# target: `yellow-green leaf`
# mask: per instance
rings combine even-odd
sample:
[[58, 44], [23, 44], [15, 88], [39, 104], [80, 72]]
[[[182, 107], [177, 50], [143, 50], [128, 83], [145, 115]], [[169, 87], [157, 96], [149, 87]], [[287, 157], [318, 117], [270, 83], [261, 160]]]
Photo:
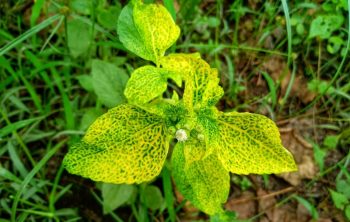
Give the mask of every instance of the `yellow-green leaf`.
[[118, 19], [117, 32], [120, 40], [126, 48], [130, 51], [134, 53], [138, 56], [146, 60], [152, 60], [153, 58], [152, 54], [149, 53], [146, 47], [143, 39], [138, 31], [138, 30], [134, 22], [133, 15], [133, 8], [132, 4], [129, 4], [123, 8]]
[[[167, 88], [167, 78], [176, 76], [174, 72], [174, 75], [167, 70], [162, 68], [157, 68], [153, 66], [148, 65], [137, 69], [132, 73], [131, 77], [128, 82], [124, 93], [128, 100], [133, 103], [141, 105], [146, 103], [157, 97], [162, 95]], [[181, 85], [181, 77], [179, 82]]]
[[183, 98], [185, 104], [187, 108], [192, 112], [196, 106], [196, 108], [211, 106], [215, 105], [222, 96], [223, 92], [222, 88], [218, 85], [219, 81], [218, 74], [216, 69], [211, 69], [208, 63], [207, 63], [198, 56], [198, 54], [172, 54], [162, 58], [161, 63], [162, 67], [169, 70], [173, 72], [180, 72], [182, 78], [185, 82], [185, 88]]
[[220, 159], [226, 169], [234, 173], [241, 174], [248, 174], [252, 173], [257, 174], [282, 173], [283, 172], [296, 171], [297, 169], [295, 162], [291, 154], [281, 143], [280, 135], [278, 129], [273, 121], [266, 117], [258, 114], [231, 112], [229, 113], [224, 113], [218, 118], [218, 122], [220, 135], [217, 141], [220, 148], [218, 150]]
[[172, 45], [173, 45], [178, 38], [180, 34], [180, 30], [173, 20], [170, 14], [165, 7], [159, 4], [135, 4], [133, 11], [133, 16], [136, 27], [143, 41], [145, 47], [148, 52], [150, 60], [159, 66], [160, 58], [164, 55], [166, 50]]
[[100, 181], [108, 183], [140, 183], [151, 180], [159, 174], [167, 155], [168, 149], [168, 140], [164, 131], [163, 120], [156, 116], [146, 112], [139, 108], [126, 104], [115, 107], [97, 119], [89, 128], [82, 141], [72, 146], [64, 159], [64, 164], [66, 168], [70, 173], [80, 175], [96, 181]]
[[152, 61], [159, 66], [159, 60], [170, 46], [173, 45], [180, 35], [180, 30], [173, 20], [166, 8], [158, 4], [143, 4], [139, 0], [133, 4], [135, 5], [129, 4], [123, 8], [118, 20], [118, 28], [117, 30], [120, 40], [127, 49], [144, 59]]
[[184, 196], [198, 208], [208, 214], [212, 215], [223, 212], [222, 205], [228, 197], [230, 184], [230, 177], [228, 172], [223, 167], [215, 154], [210, 155], [204, 159], [196, 161], [191, 164], [186, 166], [186, 162], [185, 158], [184, 149], [186, 149], [185, 143], [177, 143], [172, 154], [172, 172], [177, 187]]

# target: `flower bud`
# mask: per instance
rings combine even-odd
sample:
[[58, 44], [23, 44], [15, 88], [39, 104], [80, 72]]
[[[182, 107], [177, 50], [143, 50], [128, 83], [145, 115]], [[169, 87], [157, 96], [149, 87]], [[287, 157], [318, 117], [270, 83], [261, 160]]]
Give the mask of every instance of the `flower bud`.
[[183, 142], [187, 140], [188, 138], [186, 131], [182, 129], [178, 129], [180, 130], [177, 130], [175, 135], [176, 139], [180, 142]]

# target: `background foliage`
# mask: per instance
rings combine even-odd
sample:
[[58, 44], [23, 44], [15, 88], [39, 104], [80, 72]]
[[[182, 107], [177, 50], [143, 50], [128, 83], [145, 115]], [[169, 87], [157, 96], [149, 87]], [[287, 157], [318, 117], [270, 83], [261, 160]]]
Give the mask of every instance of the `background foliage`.
[[[61, 162], [70, 145], [77, 141], [92, 122], [109, 108], [126, 101], [122, 92], [133, 68], [147, 64], [125, 50], [119, 41], [116, 31], [118, 15], [127, 1], [99, 0], [46, 0], [7, 0], [0, 2], [0, 200], [0, 221], [184, 221], [209, 220], [207, 216], [190, 206], [176, 190], [172, 182], [167, 163], [160, 177], [150, 184], [143, 184], [139, 186], [100, 184], [69, 174], [63, 169]], [[256, 1], [164, 0], [163, 3], [181, 28], [180, 39], [170, 51], [200, 52], [204, 59], [219, 70], [225, 95], [219, 104], [219, 109], [229, 111], [247, 111], [263, 114], [275, 120], [279, 126], [284, 144], [294, 155], [299, 166], [299, 172], [285, 175], [258, 176], [254, 175], [247, 176], [231, 175], [231, 186], [230, 197], [225, 207], [231, 220], [254, 219], [261, 221], [307, 221], [311, 219], [345, 221], [350, 219], [350, 153], [350, 102], [349, 27], [348, 2], [344, 0], [312, 1]], [[220, 221], [214, 217], [211, 221]]]

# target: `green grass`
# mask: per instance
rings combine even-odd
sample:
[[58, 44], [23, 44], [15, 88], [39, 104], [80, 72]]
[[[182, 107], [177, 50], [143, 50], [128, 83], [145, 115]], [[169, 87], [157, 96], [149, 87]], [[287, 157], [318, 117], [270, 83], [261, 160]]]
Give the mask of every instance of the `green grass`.
[[[24, 1], [5, 1], [0, 4], [0, 215], [0, 221], [147, 221], [206, 221], [211, 219], [202, 213], [194, 211], [178, 195], [171, 178], [171, 168], [167, 162], [161, 175], [149, 185], [134, 185], [129, 199], [107, 214], [103, 215], [103, 206], [116, 204], [103, 199], [103, 185], [67, 173], [61, 164], [64, 155], [72, 144], [80, 139], [87, 127], [97, 117], [108, 110], [108, 106], [100, 97], [91, 74], [92, 59], [98, 59], [113, 64], [130, 76], [132, 69], [146, 63], [126, 51], [118, 39], [114, 23], [106, 24], [107, 16], [115, 16], [123, 5], [117, 1], [70, 1], [38, 0], [35, 4]], [[311, 178], [303, 178], [302, 182], [294, 186], [274, 175], [264, 176], [232, 177], [232, 200], [246, 189], [255, 194], [259, 188], [273, 193], [290, 186], [294, 189], [278, 196], [274, 209], [288, 204], [294, 210], [298, 204], [305, 206], [310, 218], [331, 218], [335, 211], [338, 218], [349, 219], [350, 211], [350, 175], [349, 171], [350, 157], [349, 147], [350, 143], [350, 65], [349, 61], [350, 31], [349, 1], [315, 3], [311, 1], [268, 1], [257, 3], [239, 0], [231, 1], [178, 1], [164, 0], [164, 4], [183, 31], [179, 40], [171, 50], [186, 52], [200, 52], [207, 61], [219, 71], [225, 94], [217, 107], [221, 110], [234, 110], [261, 113], [277, 121], [283, 131], [291, 129], [312, 147], [309, 155], [320, 170]], [[321, 35], [312, 38], [312, 23], [319, 17], [335, 14], [342, 17], [342, 25], [325, 37]], [[157, 187], [161, 194], [158, 199], [160, 206], [152, 210], [146, 204], [155, 199], [145, 194], [150, 185]], [[339, 51], [333, 52], [332, 37], [341, 38]], [[265, 211], [258, 211], [249, 218], [259, 219], [267, 215]], [[113, 189], [116, 193], [120, 188], [117, 184]]]

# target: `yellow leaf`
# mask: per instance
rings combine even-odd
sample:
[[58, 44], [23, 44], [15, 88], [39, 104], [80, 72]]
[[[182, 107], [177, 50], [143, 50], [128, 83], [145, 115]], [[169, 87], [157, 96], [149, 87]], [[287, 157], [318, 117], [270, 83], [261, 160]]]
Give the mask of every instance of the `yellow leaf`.
[[292, 155], [281, 143], [280, 135], [278, 129], [273, 121], [266, 117], [258, 114], [230, 112], [229, 113], [224, 113], [219, 116], [218, 121], [220, 135], [217, 141], [219, 146], [219, 158], [227, 170], [237, 174], [248, 174], [252, 173], [257, 174], [264, 174], [288, 172], [298, 170]]
[[125, 183], [129, 184], [134, 183], [140, 183], [151, 180], [159, 174], [167, 155], [169, 142], [167, 138], [163, 124], [163, 120], [156, 116], [131, 105], [120, 105], [110, 110], [105, 114], [98, 118], [89, 128], [81, 142], [71, 147], [64, 159], [64, 164], [66, 168], [70, 173], [80, 175], [96, 181], [100, 181], [108, 183]]
[[133, 10], [133, 14], [134, 22], [138, 31], [138, 32], [143, 40], [144, 45], [148, 52], [152, 61], [159, 66], [160, 58], [164, 56], [166, 50], [172, 45], [173, 45], [178, 38], [180, 34], [180, 30], [173, 20], [170, 14], [165, 7], [159, 4], [136, 4]]
[[169, 70], [173, 72], [180, 72], [182, 78], [185, 82], [185, 88], [183, 97], [184, 103], [189, 110], [193, 112], [194, 108], [212, 106], [214, 106], [221, 97], [222, 97], [223, 93], [222, 87], [218, 85], [219, 81], [218, 74], [216, 69], [211, 69], [208, 63], [201, 59], [198, 54], [171, 54], [162, 58], [161, 63], [162, 67]]
[[[177, 187], [182, 194], [194, 205], [201, 210], [210, 215], [223, 212], [222, 205], [228, 197], [230, 185], [230, 177], [228, 171], [224, 169], [217, 157], [216, 154], [212, 154], [204, 159], [196, 161], [189, 165], [186, 164], [185, 151], [186, 147], [184, 143], [177, 143], [172, 154], [172, 172]], [[203, 147], [198, 147], [199, 149]]]

